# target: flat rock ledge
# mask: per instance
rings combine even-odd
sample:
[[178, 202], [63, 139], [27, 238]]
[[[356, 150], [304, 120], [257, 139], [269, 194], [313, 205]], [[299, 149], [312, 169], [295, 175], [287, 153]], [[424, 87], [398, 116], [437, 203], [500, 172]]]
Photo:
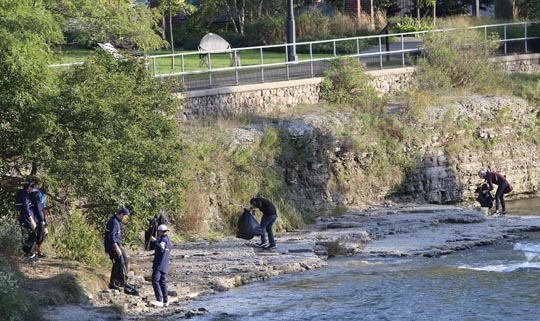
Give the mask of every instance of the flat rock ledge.
[[[99, 313], [91, 320], [145, 320], [166, 319], [174, 314], [174, 319], [191, 317], [198, 314], [204, 314], [204, 308], [199, 311], [188, 311], [186, 307], [192, 298], [228, 290], [251, 282], [262, 281], [274, 276], [305, 271], [326, 266], [328, 257], [348, 255], [363, 256], [419, 256], [434, 257], [469, 248], [491, 244], [503, 239], [523, 237], [523, 232], [540, 231], [540, 216], [484, 217], [479, 210], [469, 207], [446, 206], [392, 205], [394, 206], [352, 210], [341, 216], [321, 219], [305, 230], [288, 232], [277, 236], [278, 247], [272, 251], [259, 249], [253, 246], [259, 239], [248, 241], [235, 238], [224, 238], [214, 242], [206, 241], [191, 242], [174, 245], [171, 255], [171, 263], [168, 281], [171, 305], [166, 308], [149, 307], [149, 301], [155, 300], [150, 280], [153, 252], [130, 253], [130, 283], [140, 287], [140, 296], [130, 296], [115, 290], [106, 290], [90, 296], [90, 303]], [[67, 317], [66, 307], [55, 307], [44, 312], [43, 320], [73, 320]], [[117, 312], [104, 316], [103, 307], [119, 306], [123, 316]], [[88, 308], [84, 307], [85, 318], [89, 316]], [[84, 319], [72, 318], [78, 321]]]

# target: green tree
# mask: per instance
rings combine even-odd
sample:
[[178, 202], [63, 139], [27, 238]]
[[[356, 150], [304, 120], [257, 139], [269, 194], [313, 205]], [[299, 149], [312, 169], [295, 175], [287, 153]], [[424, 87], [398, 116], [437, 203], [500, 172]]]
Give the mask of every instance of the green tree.
[[[168, 13], [170, 45], [171, 50], [171, 54], [175, 55], [174, 54], [174, 46], [173, 25], [172, 23], [173, 19], [173, 15], [175, 15], [182, 11], [188, 14], [194, 10], [194, 6], [186, 4], [185, 0], [159, 0], [157, 8], [162, 12], [164, 12], [162, 21], [163, 25], [163, 29], [165, 29], [165, 21], [164, 16], [165, 18], [165, 12]], [[171, 69], [174, 69], [175, 65], [174, 55], [171, 60]]]
[[2, 152], [0, 156], [0, 176], [23, 176], [36, 173], [37, 169], [36, 162], [40, 161], [35, 155], [42, 156], [40, 152], [45, 146], [44, 135], [51, 124], [44, 119], [47, 112], [47, 106], [42, 103], [54, 90], [53, 74], [46, 64], [49, 54], [50, 45], [57, 44], [63, 41], [61, 30], [55, 22], [55, 17], [49, 12], [38, 6], [34, 6], [32, 1], [8, 0], [0, 2], [0, 88], [0, 148]]
[[135, 4], [132, 0], [117, 0], [113, 1], [103, 0], [44, 0], [36, 3], [42, 3], [43, 9], [53, 14], [65, 33], [73, 43], [88, 45], [93, 45], [98, 42], [108, 42], [118, 47], [130, 50], [139, 50], [146, 51], [160, 48], [166, 45], [156, 32], [160, 16], [160, 11], [148, 8], [142, 3]]
[[146, 72], [138, 60], [116, 60], [110, 55], [103, 53], [92, 58], [85, 64], [68, 70], [63, 74], [58, 93], [51, 101], [53, 112], [49, 117], [55, 124], [47, 142], [50, 149], [49, 155], [44, 164], [48, 176], [55, 181], [61, 193], [75, 200], [84, 200], [84, 205], [91, 206], [93, 221], [102, 222], [120, 205], [126, 205], [133, 211], [142, 215], [133, 215], [132, 224], [140, 229], [149, 213], [155, 214], [162, 206], [174, 211], [179, 206], [178, 189], [171, 188], [177, 184], [170, 177], [178, 177], [179, 157], [182, 147], [178, 137], [178, 129], [175, 118], [180, 104], [170, 94], [170, 87], [166, 84], [160, 84]]

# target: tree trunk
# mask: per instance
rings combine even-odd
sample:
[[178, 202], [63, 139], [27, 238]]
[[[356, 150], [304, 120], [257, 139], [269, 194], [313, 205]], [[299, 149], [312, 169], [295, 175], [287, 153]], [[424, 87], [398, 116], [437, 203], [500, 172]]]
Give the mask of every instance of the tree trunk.
[[436, 24], [436, 18], [437, 20], [436, 16], [437, 4], [436, 0], [433, 3], [433, 25], [435, 28]]
[[171, 50], [172, 56], [173, 54], [171, 61], [171, 69], [172, 71], [175, 67], [174, 47], [173, 30], [172, 15], [172, 11], [170, 7], [169, 14], [169, 26], [170, 36]]
[[476, 17], [480, 17], [480, 0], [475, 0], [474, 8], [473, 8], [475, 16]]
[[420, 14], [420, 4], [419, 0], [416, 0], [416, 17], [418, 22], [419, 22], [421, 17]]
[[164, 40], [166, 40], [166, 19], [165, 12], [163, 12], [162, 15], [162, 29], [161, 33], [163, 41]]

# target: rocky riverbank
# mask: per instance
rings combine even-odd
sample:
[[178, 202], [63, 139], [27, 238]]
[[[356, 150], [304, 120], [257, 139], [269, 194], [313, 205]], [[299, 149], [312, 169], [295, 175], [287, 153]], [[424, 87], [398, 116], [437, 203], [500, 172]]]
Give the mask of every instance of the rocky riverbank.
[[[540, 216], [485, 218], [478, 210], [468, 207], [444, 206], [391, 206], [358, 210], [352, 210], [339, 217], [321, 219], [315, 224], [301, 231], [291, 231], [278, 236], [278, 248], [271, 251], [258, 249], [252, 246], [256, 240], [247, 241], [233, 238], [225, 238], [215, 242], [201, 241], [176, 244], [171, 254], [171, 267], [169, 279], [170, 307], [157, 309], [149, 306], [148, 302], [154, 299], [150, 280], [152, 252], [137, 252], [130, 255], [130, 282], [140, 287], [140, 297], [130, 296], [114, 290], [104, 290], [90, 295], [90, 305], [55, 307], [44, 312], [43, 320], [147, 320], [187, 318], [204, 312], [204, 307], [199, 311], [188, 311], [186, 307], [191, 298], [226, 290], [252, 282], [263, 281], [273, 276], [324, 267], [329, 256], [340, 255], [384, 256], [437, 256], [477, 246], [491, 244], [503, 239], [520, 237], [519, 232], [540, 231]], [[121, 313], [103, 309], [114, 305]]]

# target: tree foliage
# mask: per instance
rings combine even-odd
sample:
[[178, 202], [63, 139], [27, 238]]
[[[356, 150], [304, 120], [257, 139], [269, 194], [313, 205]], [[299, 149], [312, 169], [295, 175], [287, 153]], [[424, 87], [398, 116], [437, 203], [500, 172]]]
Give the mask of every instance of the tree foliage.
[[[139, 230], [148, 216], [164, 206], [175, 211], [180, 205], [177, 183], [168, 177], [175, 177], [179, 167], [178, 154], [182, 151], [175, 117], [180, 104], [170, 96], [170, 84], [157, 82], [143, 67], [140, 61], [134, 59], [116, 60], [106, 52], [99, 53], [83, 65], [63, 71], [54, 71], [47, 66], [49, 48], [62, 43], [64, 22], [57, 20], [62, 5], [66, 6], [65, 15], [71, 15], [70, 5], [90, 4], [90, 1], [49, 1], [8, 0], [0, 2], [0, 133], [0, 186], [3, 190], [0, 199], [0, 217], [12, 217], [5, 209], [13, 209], [13, 195], [9, 196], [15, 186], [3, 183], [9, 180], [17, 182], [35, 176], [45, 179], [53, 196], [70, 204], [66, 209], [77, 207], [85, 209], [83, 213], [90, 225], [99, 226], [121, 205], [127, 206], [136, 214], [131, 221], [132, 231]], [[97, 1], [96, 6], [115, 4], [121, 9], [125, 1]], [[138, 42], [139, 32], [137, 36], [129, 38], [139, 47], [147, 46]], [[117, 30], [128, 30], [127, 26], [120, 25]], [[98, 37], [97, 29], [88, 39]], [[114, 23], [129, 24], [126, 19]]]
[[494, 56], [498, 47], [495, 36], [491, 39], [484, 39], [483, 34], [475, 30], [461, 30], [449, 32], [437, 32], [429, 33], [426, 37], [422, 48], [423, 57], [419, 60], [417, 76], [421, 87], [428, 89], [440, 89], [471, 88], [479, 90], [489, 85], [496, 86], [498, 80], [504, 78], [499, 73], [501, 69], [496, 67], [489, 59]]
[[161, 12], [155, 9], [149, 9], [142, 3], [135, 4], [130, 0], [119, 0], [113, 1], [97, 0], [43, 0], [43, 8], [53, 14], [70, 42], [89, 46], [99, 42], [108, 42], [118, 47], [131, 50], [140, 50], [144, 51], [158, 49], [166, 45], [156, 32]]

